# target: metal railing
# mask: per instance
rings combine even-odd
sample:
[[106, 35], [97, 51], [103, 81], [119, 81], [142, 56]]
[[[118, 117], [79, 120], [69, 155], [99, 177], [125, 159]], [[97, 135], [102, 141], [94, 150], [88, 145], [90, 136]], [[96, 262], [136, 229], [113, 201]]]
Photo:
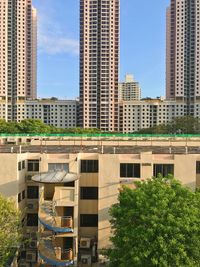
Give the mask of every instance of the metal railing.
[[56, 208], [56, 201], [45, 201], [44, 198], [44, 192], [43, 190], [40, 196], [39, 207], [39, 221], [47, 228], [55, 232], [65, 233], [69, 232], [73, 232], [73, 220], [72, 216], [61, 216], [57, 215]]

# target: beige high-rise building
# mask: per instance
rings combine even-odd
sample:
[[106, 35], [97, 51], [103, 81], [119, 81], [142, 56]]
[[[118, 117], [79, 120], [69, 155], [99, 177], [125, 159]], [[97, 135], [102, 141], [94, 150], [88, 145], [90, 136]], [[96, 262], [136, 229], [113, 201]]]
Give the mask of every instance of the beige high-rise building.
[[80, 120], [80, 126], [87, 128], [98, 128], [104, 131], [118, 131], [118, 76], [119, 54], [119, 0], [80, 0]]
[[199, 11], [200, 7], [200, 0], [171, 0], [170, 6], [167, 10], [167, 50], [166, 71], [167, 75], [166, 80], [166, 95], [168, 99], [174, 99], [180, 102], [185, 102], [187, 105], [187, 114], [194, 116], [194, 103], [200, 101], [200, 29], [200, 15]]
[[36, 48], [37, 44], [36, 37], [37, 33], [36, 22], [36, 10], [32, 8], [32, 0], [1, 0], [0, 3], [0, 56], [0, 88], [1, 114], [3, 115], [0, 117], [9, 121], [18, 120], [18, 112], [17, 103], [24, 101], [28, 98], [31, 99], [36, 97]]
[[134, 79], [133, 75], [129, 74], [128, 73], [125, 77], [125, 81], [120, 83], [119, 84], [119, 101], [139, 101], [141, 98], [141, 90], [138, 82], [134, 80]]

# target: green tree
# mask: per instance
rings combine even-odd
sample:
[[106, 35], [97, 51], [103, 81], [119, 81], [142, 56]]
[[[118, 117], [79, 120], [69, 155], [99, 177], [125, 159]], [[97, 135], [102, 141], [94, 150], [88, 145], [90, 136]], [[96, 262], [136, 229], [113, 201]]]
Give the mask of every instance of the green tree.
[[111, 222], [113, 233], [111, 240], [113, 244], [113, 248], [108, 251], [108, 256], [110, 260], [110, 267], [125, 267], [129, 266], [140, 267], [151, 267], [155, 266], [162, 267], [200, 267], [200, 191], [193, 192], [189, 189], [181, 185], [178, 181], [171, 177], [165, 178], [159, 177], [150, 179], [146, 181], [136, 183], [136, 189], [131, 189], [124, 186], [119, 195], [119, 203], [114, 205], [110, 211], [112, 217]]
[[170, 133], [174, 133], [174, 134], [178, 133], [183, 134], [196, 134], [200, 133], [200, 125], [199, 118], [197, 118], [190, 116], [184, 116], [182, 117], [173, 118], [175, 119], [172, 122], [167, 125], [168, 131]]
[[27, 119], [25, 120], [24, 120], [19, 123], [18, 124], [18, 128], [21, 133], [31, 133], [35, 134], [46, 133], [50, 133], [52, 131], [52, 127], [45, 124], [40, 120], [34, 119]]
[[177, 117], [167, 124], [162, 124], [149, 128], [142, 129], [136, 133], [143, 134], [200, 134], [200, 123], [199, 118], [196, 118], [192, 116], [184, 116], [180, 117]]
[[13, 257], [16, 251], [20, 244], [22, 236], [22, 232], [20, 218], [20, 214], [15, 207], [14, 203], [10, 200], [6, 199], [2, 196], [0, 194], [0, 267], [4, 267], [8, 265], [9, 260]]

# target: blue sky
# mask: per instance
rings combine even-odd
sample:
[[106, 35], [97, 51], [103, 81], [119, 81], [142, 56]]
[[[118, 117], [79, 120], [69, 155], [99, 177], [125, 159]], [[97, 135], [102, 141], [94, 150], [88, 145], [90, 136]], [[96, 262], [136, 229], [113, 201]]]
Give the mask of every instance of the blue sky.
[[[79, 92], [79, 0], [33, 0], [33, 5], [37, 8], [38, 14], [38, 97], [45, 97], [55, 96], [60, 98], [73, 99], [78, 96]], [[142, 89], [142, 97], [149, 96], [153, 97], [165, 95], [165, 35], [166, 8], [169, 4], [169, 0], [121, 0], [120, 49], [120, 80], [123, 80], [125, 73], [132, 73], [140, 84]]]

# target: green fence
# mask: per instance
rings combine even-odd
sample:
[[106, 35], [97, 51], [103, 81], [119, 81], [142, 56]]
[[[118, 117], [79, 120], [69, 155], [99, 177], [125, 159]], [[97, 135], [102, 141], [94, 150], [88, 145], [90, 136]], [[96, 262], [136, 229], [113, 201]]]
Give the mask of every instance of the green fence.
[[88, 133], [90, 134], [75, 134], [71, 133], [61, 134], [10, 134], [2, 133], [1, 132], [0, 137], [8, 138], [6, 137], [42, 137], [46, 138], [53, 137], [61, 138], [66, 137], [70, 137], [89, 138], [134, 138], [142, 137], [147, 138], [159, 137], [162, 138], [191, 138], [200, 137], [200, 134], [173, 134], [175, 135], [169, 134], [119, 134], [110, 134], [105, 133], [95, 134]]

